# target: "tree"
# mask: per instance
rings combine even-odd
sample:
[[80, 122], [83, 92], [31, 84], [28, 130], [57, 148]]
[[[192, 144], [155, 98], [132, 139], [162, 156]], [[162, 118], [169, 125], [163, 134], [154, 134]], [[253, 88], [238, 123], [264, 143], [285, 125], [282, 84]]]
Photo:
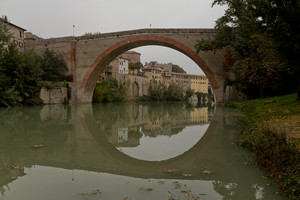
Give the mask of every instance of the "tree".
[[63, 74], [68, 70], [67, 64], [65, 62], [58, 54], [51, 50], [47, 49], [46, 49], [43, 55], [43, 57], [41, 63], [41, 67], [43, 71], [42, 78], [42, 80], [49, 81], [62, 81]]
[[19, 52], [14, 43], [10, 43], [11, 35], [7, 26], [3, 20], [0, 20], [0, 106], [11, 106], [19, 104], [29, 105], [42, 103], [39, 97], [39, 91], [40, 89], [37, 82], [40, 78], [40, 74], [36, 72], [40, 58], [32, 51], [30, 51], [25, 53]]
[[182, 69], [184, 68], [179, 67], [181, 66], [176, 65], [172, 65], [172, 72], [179, 73], [187, 73]]
[[117, 102], [124, 101], [128, 100], [128, 92], [130, 84], [130, 81], [129, 81], [122, 83], [118, 83], [118, 81], [114, 78], [110, 78], [102, 81], [96, 85], [93, 96], [93, 102]]
[[180, 101], [184, 99], [184, 91], [183, 87], [177, 84], [173, 83], [171, 83], [168, 88], [166, 94], [166, 99], [169, 101]]
[[[202, 50], [206, 51], [211, 50], [215, 51], [224, 47], [228, 47], [236, 62], [239, 67], [246, 66], [250, 66], [244, 63], [251, 63], [253, 72], [257, 71], [262, 66], [266, 67], [266, 58], [269, 64], [267, 65], [273, 69], [277, 74], [281, 74], [281, 85], [285, 86], [291, 83], [295, 84], [298, 78], [298, 98], [299, 100], [300, 76], [299, 72], [300, 70], [299, 44], [300, 37], [298, 20], [300, 12], [300, 2], [296, 0], [247, 0], [243, 1], [237, 0], [215, 0], [212, 5], [227, 5], [228, 7], [224, 15], [216, 21], [215, 30], [217, 31], [214, 39], [206, 40], [205, 39], [198, 41], [196, 47], [198, 51]], [[250, 42], [257, 44], [262, 38], [257, 37], [257, 35], [263, 35], [263, 40], [267, 41], [268, 45], [264, 52], [265, 59], [254, 61], [254, 54], [259, 55], [260, 48], [255, 48], [251, 47]], [[271, 84], [265, 79], [265, 88], [271, 88]], [[238, 83], [246, 87], [249, 81]], [[278, 88], [275, 92], [284, 91], [284, 88]], [[284, 66], [286, 73], [281, 73]], [[260, 76], [261, 81], [267, 76]], [[262, 85], [262, 81], [258, 84]]]
[[185, 93], [186, 93], [185, 96], [186, 99], [188, 99], [194, 95], [194, 90], [190, 88], [188, 88]]
[[137, 62], [133, 63], [134, 62], [129, 62], [129, 69], [133, 70], [137, 69], [138, 70], [143, 67], [143, 64], [141, 62]]
[[27, 105], [38, 104], [40, 103], [39, 94], [39, 87], [37, 83], [38, 77], [33, 74], [32, 65], [28, 62], [31, 60], [28, 54], [24, 54], [19, 52], [15, 45], [11, 43], [3, 52], [0, 59], [0, 79], [1, 79], [0, 83], [1, 103], [6, 106], [9, 106], [19, 104], [23, 104]]
[[[280, 90], [281, 87], [288, 89], [281, 85], [283, 81], [281, 77], [283, 76], [284, 72], [282, 65], [279, 60], [275, 53], [272, 53], [272, 49], [268, 46], [273, 44], [263, 35], [257, 35], [253, 34], [248, 43], [249, 55], [241, 61], [241, 69], [238, 77], [237, 75], [238, 88], [249, 96], [252, 97], [258, 97], [257, 93], [260, 94], [260, 97], [264, 97], [264, 94], [268, 94], [276, 92], [276, 90]], [[246, 84], [239, 84], [241, 83], [248, 83]]]
[[154, 81], [151, 82], [149, 88], [149, 94], [150, 98], [154, 99], [155, 100], [160, 101], [165, 100], [165, 95], [166, 89], [165, 85], [160, 82], [154, 80]]

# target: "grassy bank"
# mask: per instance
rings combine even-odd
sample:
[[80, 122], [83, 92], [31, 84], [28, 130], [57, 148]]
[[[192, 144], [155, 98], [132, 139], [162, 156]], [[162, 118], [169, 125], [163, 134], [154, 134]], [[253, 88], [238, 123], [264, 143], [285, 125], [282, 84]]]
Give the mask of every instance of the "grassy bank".
[[228, 105], [240, 109], [247, 118], [242, 132], [240, 136], [240, 145], [248, 149], [255, 154], [257, 164], [263, 167], [268, 176], [292, 199], [300, 199], [300, 102], [296, 102], [296, 93], [284, 96], [252, 100], [231, 103]]

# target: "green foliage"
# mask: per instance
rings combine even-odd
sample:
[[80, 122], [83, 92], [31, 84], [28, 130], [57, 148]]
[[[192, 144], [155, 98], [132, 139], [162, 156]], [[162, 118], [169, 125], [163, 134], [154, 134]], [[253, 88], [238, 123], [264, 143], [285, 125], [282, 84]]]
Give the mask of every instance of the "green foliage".
[[90, 32], [86, 32], [83, 36], [91, 36], [100, 35], [102, 33], [98, 32], [93, 32], [95, 33]]
[[39, 92], [39, 88], [37, 84], [38, 78], [33, 72], [32, 67], [29, 55], [20, 53], [17, 49], [14, 44], [10, 44], [3, 51], [0, 58], [0, 82], [1, 104], [7, 106], [22, 104], [26, 105], [39, 104], [41, 100], [38, 98]]
[[118, 84], [117, 80], [113, 78], [109, 78], [111, 79], [104, 80], [97, 84], [94, 91], [93, 98], [93, 102], [114, 102], [127, 101], [128, 99], [128, 91], [130, 84], [130, 83], [128, 80], [127, 82]]
[[143, 67], [143, 64], [140, 62], [132, 63], [134, 62], [129, 62], [129, 69], [133, 70], [137, 69], [138, 70]]
[[253, 34], [249, 40], [247, 46], [249, 50], [248, 56], [244, 58], [241, 62], [241, 67], [240, 71], [237, 76], [236, 84], [238, 89], [239, 89], [248, 95], [248, 97], [258, 97], [259, 93], [262, 98], [265, 94], [269, 95], [273, 95], [277, 93], [283, 93], [282, 90], [289, 91], [289, 88], [294, 88], [290, 83], [296, 84], [291, 81], [284, 84], [284, 79], [283, 77], [287, 76], [286, 72], [284, 68], [278, 59], [278, 55], [273, 51], [272, 44], [265, 35], [261, 35]]
[[[285, 0], [281, 1], [273, 0], [269, 1], [251, 0], [242, 1], [238, 0], [214, 0], [213, 5], [225, 5], [228, 7], [224, 15], [216, 21], [215, 29], [217, 32], [214, 39], [209, 40], [203, 39], [199, 41], [196, 46], [197, 50], [207, 51], [211, 50], [215, 51], [228, 46], [231, 54], [236, 62], [237, 70], [234, 72], [239, 76], [240, 70], [244, 71], [244, 76], [234, 82], [242, 91], [246, 91], [250, 97], [267, 92], [272, 95], [284, 93], [287, 88], [295, 88], [298, 79], [300, 85], [300, 28], [298, 20], [300, 17], [300, 2], [297, 0]], [[274, 88], [273, 82], [280, 79], [277, 83]], [[270, 82], [271, 76], [274, 76], [274, 80]]]
[[185, 95], [185, 99], [189, 99], [190, 97], [194, 95], [194, 90], [190, 88], [188, 88], [185, 93], [187, 93]]
[[145, 102], [152, 101], [152, 99], [148, 96], [142, 96], [138, 97], [135, 101], [140, 102]]
[[165, 98], [166, 86], [160, 82], [154, 81], [153, 80], [150, 84], [149, 89], [149, 95], [151, 99], [152, 97], [152, 99], [157, 101], [161, 101], [165, 100]]
[[[291, 199], [297, 199], [300, 195], [300, 156], [299, 149], [296, 148], [300, 141], [288, 139], [286, 134], [282, 128], [278, 128], [278, 124], [277, 120], [284, 122], [284, 120], [296, 116], [295, 120], [300, 112], [300, 106], [299, 102], [295, 101], [296, 94], [289, 94], [291, 95], [262, 99], [258, 99], [249, 101], [230, 103], [230, 106], [238, 108], [247, 116], [247, 119], [240, 137], [240, 145], [247, 148], [255, 154], [257, 163], [265, 168], [266, 171], [273, 181], [281, 187]], [[272, 120], [274, 120], [273, 124], [277, 125], [276, 129], [270, 127]]]
[[12, 35], [13, 34], [9, 33], [9, 30], [7, 26], [4, 22], [4, 19], [1, 18], [0, 21], [0, 54], [2, 54], [5, 46], [7, 46]]
[[43, 56], [41, 63], [41, 67], [43, 71], [42, 76], [42, 80], [47, 81], [63, 81], [62, 78], [63, 75], [66, 71], [67, 73], [68, 68], [64, 60], [57, 54], [55, 52], [48, 49], [46, 49]]
[[182, 101], [184, 98], [184, 90], [180, 85], [173, 83], [171, 83], [168, 88], [166, 94], [166, 100], [171, 101]]
[[42, 80], [53, 81], [58, 81], [66, 78], [66, 76], [61, 75], [67, 71], [67, 66], [63, 60], [56, 54], [50, 50], [46, 50], [44, 56], [42, 58], [36, 54], [33, 50], [25, 52], [19, 52], [19, 51], [14, 44], [9, 42], [11, 36], [7, 27], [3, 20], [0, 20], [0, 106], [29, 105], [33, 105], [40, 104], [41, 102], [39, 95], [41, 84], [37, 84]]
[[185, 70], [182, 70], [184, 69], [177, 65], [172, 65], [172, 72], [179, 73], [186, 73]]
[[[184, 100], [184, 95], [186, 91], [180, 85], [173, 83], [170, 84], [168, 88], [162, 83], [160, 82], [154, 81], [150, 83], [149, 90], [149, 96], [152, 100], [159, 101], [163, 101], [167, 100], [168, 101], [180, 101]], [[190, 92], [194, 92], [192, 91], [188, 91], [188, 93]]]

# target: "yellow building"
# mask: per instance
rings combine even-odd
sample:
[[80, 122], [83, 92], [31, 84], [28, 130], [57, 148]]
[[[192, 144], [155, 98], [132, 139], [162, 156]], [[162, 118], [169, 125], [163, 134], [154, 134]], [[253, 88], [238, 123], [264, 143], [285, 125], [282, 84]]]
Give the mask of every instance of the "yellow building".
[[144, 73], [144, 77], [148, 78], [149, 83], [155, 81], [163, 83], [162, 72], [162, 70], [154, 67], [146, 67], [144, 68], [143, 69]]
[[208, 109], [207, 107], [203, 107], [201, 108], [195, 108], [193, 109], [195, 110], [191, 111], [190, 116], [190, 122], [193, 124], [200, 124], [207, 123], [208, 121]]
[[208, 92], [208, 81], [207, 77], [206, 77], [203, 75], [190, 75], [191, 77], [191, 89], [193, 89], [195, 93], [203, 93], [207, 94]]

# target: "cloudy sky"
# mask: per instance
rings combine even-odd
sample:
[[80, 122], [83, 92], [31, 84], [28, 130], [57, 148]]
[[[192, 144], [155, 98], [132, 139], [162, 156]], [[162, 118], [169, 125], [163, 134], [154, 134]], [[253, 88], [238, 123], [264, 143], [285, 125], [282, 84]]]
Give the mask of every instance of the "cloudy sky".
[[[215, 6], [211, 8], [212, 0], [115, 0], [0, 0], [0, 15], [6, 15], [11, 23], [13, 23], [43, 38], [60, 37], [73, 35], [73, 30], [76, 36], [89, 32], [93, 33], [97, 32], [104, 33], [129, 30], [145, 28], [172, 28], [213, 28], [216, 20], [224, 14], [224, 7]], [[147, 46], [134, 49], [142, 54], [142, 63], [156, 60], [161, 63], [167, 63], [171, 62], [179, 65], [185, 69], [188, 73], [202, 74], [202, 72], [194, 62], [184, 55], [172, 49], [158, 46]]]

